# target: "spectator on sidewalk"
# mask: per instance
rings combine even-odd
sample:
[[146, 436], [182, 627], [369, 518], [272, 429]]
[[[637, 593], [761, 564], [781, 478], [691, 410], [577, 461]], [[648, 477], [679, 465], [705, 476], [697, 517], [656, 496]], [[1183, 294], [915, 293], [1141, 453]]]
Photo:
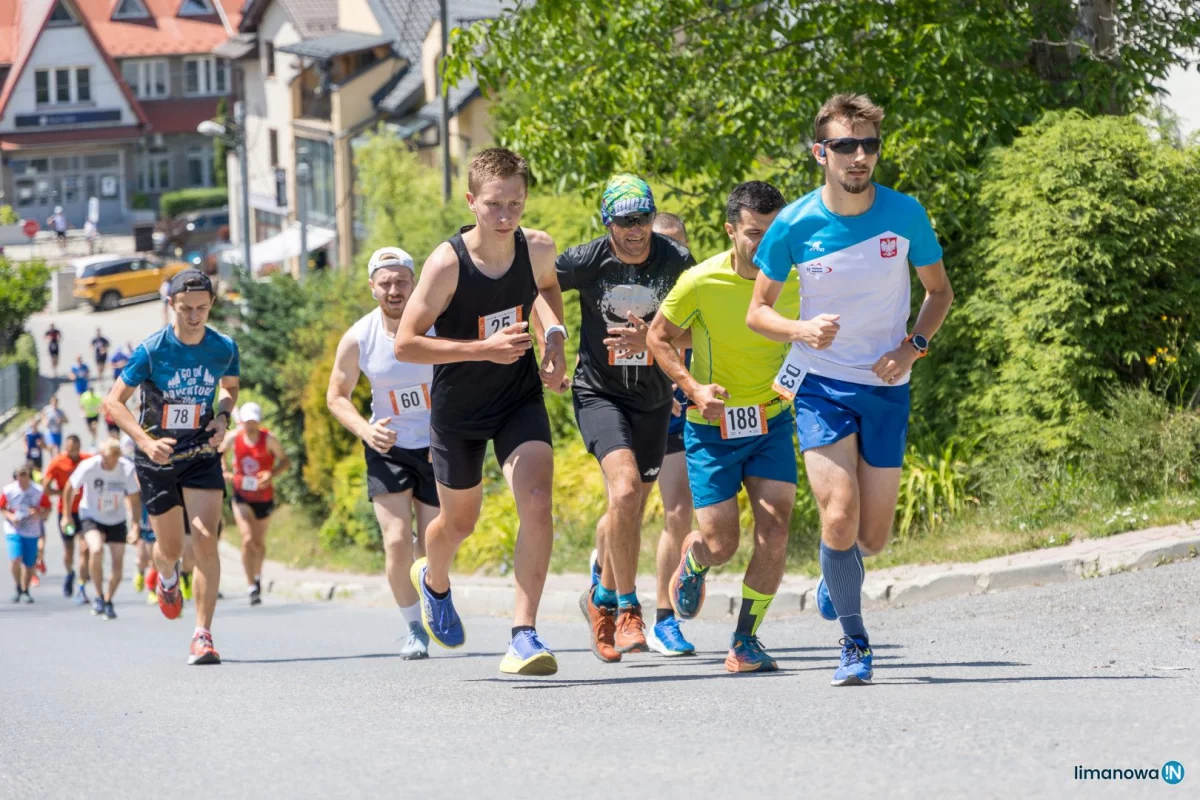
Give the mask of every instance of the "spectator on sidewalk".
[[85, 223], [83, 230], [88, 249], [89, 256], [95, 254], [95, 241], [97, 234], [97, 228], [94, 222], [89, 218]]
[[63, 211], [62, 206], [56, 206], [52, 215], [46, 221], [47, 227], [54, 231], [60, 251], [65, 253], [67, 245], [67, 231], [70, 226]]

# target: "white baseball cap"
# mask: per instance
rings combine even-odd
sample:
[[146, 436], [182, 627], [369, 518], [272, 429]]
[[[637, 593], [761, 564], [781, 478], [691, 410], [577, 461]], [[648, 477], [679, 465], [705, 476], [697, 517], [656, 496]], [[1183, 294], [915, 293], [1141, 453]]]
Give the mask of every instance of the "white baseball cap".
[[376, 250], [372, 255], [368, 263], [368, 278], [372, 277], [377, 270], [384, 268], [404, 267], [415, 274], [415, 264], [412, 256], [402, 249], [397, 247], [384, 247]]
[[262, 422], [262, 410], [258, 403], [248, 402], [240, 407], [240, 418], [242, 422], [250, 421], [257, 422]]

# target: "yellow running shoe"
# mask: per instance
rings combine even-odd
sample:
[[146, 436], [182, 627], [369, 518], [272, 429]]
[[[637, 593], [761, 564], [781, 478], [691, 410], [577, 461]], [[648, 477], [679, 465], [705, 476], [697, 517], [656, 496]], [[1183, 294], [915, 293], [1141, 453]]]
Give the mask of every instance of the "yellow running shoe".
[[180, 585], [182, 596], [184, 600], [191, 601], [193, 596], [192, 587], [192, 575], [185, 573], [180, 573], [179, 585]]
[[157, 597], [155, 591], [149, 591], [146, 596], [146, 601], [147, 605], [157, 605]]
[[144, 590], [145, 584], [145, 579], [143, 573], [140, 572], [135, 574], [134, 581], [134, 587], [136, 592], [140, 592]]

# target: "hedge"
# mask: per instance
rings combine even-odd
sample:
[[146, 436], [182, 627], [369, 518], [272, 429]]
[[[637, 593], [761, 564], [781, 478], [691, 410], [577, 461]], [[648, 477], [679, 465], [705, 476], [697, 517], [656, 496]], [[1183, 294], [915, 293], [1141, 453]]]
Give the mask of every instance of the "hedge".
[[224, 207], [228, 205], [228, 190], [224, 187], [186, 189], [163, 194], [160, 200], [160, 212], [163, 217], [173, 217], [188, 211], [203, 209]]

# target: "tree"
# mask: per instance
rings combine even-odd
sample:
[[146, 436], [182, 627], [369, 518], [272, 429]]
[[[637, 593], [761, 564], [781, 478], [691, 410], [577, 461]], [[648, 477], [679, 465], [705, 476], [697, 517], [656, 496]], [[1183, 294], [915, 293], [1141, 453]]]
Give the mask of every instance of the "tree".
[[50, 299], [50, 271], [42, 261], [31, 261], [14, 264], [0, 255], [0, 355], [9, 354], [17, 337], [22, 331], [29, 317], [45, 308]]

